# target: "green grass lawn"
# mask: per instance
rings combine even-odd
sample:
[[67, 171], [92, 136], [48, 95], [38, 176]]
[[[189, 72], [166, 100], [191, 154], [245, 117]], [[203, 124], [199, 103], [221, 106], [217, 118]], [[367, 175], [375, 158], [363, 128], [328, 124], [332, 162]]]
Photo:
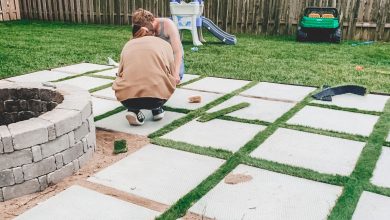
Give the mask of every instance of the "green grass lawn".
[[[234, 46], [224, 45], [211, 35], [205, 32], [205, 38], [210, 42], [200, 47], [198, 52], [191, 52], [192, 42], [191, 44], [189, 32], [185, 34], [184, 44], [186, 69], [188, 73], [239, 79], [254, 80], [317, 86], [326, 85], [337, 85], [351, 83], [365, 86], [372, 92], [390, 93], [390, 43], [376, 43], [371, 45], [351, 46], [352, 42], [345, 42], [341, 44], [317, 43], [296, 43], [293, 37], [269, 37], [249, 35], [238, 35], [238, 44]], [[53, 23], [30, 21], [0, 22], [0, 79], [25, 73], [77, 63], [84, 61], [104, 64], [108, 56], [118, 59], [122, 47], [130, 37], [130, 27], [124, 26], [89, 25]], [[364, 66], [364, 71], [358, 71], [354, 69], [357, 65]]]
[[[310, 95], [272, 123], [254, 120], [245, 120], [229, 116], [222, 116], [227, 112], [247, 106], [243, 103], [208, 115], [208, 110], [257, 84], [252, 82], [242, 88], [227, 94], [200, 108], [193, 111], [169, 108], [170, 111], [186, 113], [186, 115], [148, 136], [153, 144], [227, 160], [220, 168], [204, 180], [196, 187], [181, 198], [157, 219], [176, 219], [183, 216], [189, 208], [220, 182], [240, 163], [271, 171], [343, 187], [343, 191], [329, 215], [328, 219], [351, 219], [362, 192], [367, 191], [390, 196], [390, 189], [378, 187], [369, 182], [383, 146], [390, 146], [385, 140], [390, 128], [390, 101], [387, 102], [384, 112], [372, 112], [310, 103], [312, 99]], [[353, 47], [351, 41], [340, 44], [318, 43], [296, 43], [292, 37], [266, 37], [246, 35], [238, 35], [238, 46], [226, 46], [208, 34], [205, 36], [209, 43], [201, 47], [198, 52], [191, 52], [190, 34], [186, 33], [184, 44], [186, 68], [188, 72], [205, 76], [214, 76], [261, 81], [266, 81], [319, 86], [324, 85], [336, 85], [348, 83], [360, 84], [368, 87], [370, 91], [390, 93], [390, 43], [377, 43], [370, 45]], [[118, 60], [121, 49], [130, 36], [130, 27], [52, 23], [19, 21], [0, 23], [0, 79], [21, 74], [85, 61], [104, 64], [108, 55]], [[365, 142], [365, 146], [352, 174], [347, 176], [324, 174], [311, 170], [251, 157], [250, 153], [281, 127], [324, 135]], [[216, 118], [244, 123], [266, 125], [265, 130], [260, 132], [251, 140], [236, 152], [198, 146], [161, 138], [165, 134], [197, 118], [208, 120]], [[368, 137], [286, 124], [287, 121], [307, 105], [380, 116], [371, 135]], [[96, 117], [95, 120], [99, 120], [124, 110], [123, 106], [112, 111]], [[365, 66], [363, 71], [355, 71], [355, 65]]]

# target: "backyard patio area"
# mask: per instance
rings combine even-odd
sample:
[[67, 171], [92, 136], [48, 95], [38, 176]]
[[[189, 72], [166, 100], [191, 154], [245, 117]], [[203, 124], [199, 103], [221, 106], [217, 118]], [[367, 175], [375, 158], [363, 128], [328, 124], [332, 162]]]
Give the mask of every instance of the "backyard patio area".
[[[165, 106], [166, 112], [163, 120], [153, 123], [150, 111], [145, 111], [146, 123], [139, 127], [129, 126], [125, 117], [127, 110], [118, 102], [111, 86], [118, 68], [106, 64], [107, 56], [118, 60], [122, 48], [129, 38], [131, 31], [129, 27], [51, 23], [31, 21], [0, 22], [0, 88], [24, 82], [47, 83], [76, 86], [90, 93], [97, 136], [96, 151], [89, 164], [57, 185], [50, 185], [41, 192], [17, 198], [17, 193], [5, 187], [0, 192], [0, 219], [53, 219], [53, 215], [60, 219], [320, 219], [390, 219], [390, 213], [390, 106], [390, 44], [385, 42], [352, 46], [353, 41], [345, 41], [340, 44], [320, 43], [296, 43], [293, 37], [272, 37], [238, 34], [238, 44], [234, 46], [223, 45], [206, 34], [207, 43], [194, 51], [189, 35], [185, 33], [184, 44], [186, 73], [183, 80]], [[324, 85], [332, 86], [355, 84], [367, 87], [368, 94], [361, 96], [350, 94], [334, 96], [332, 102], [313, 100], [312, 95], [320, 91]], [[113, 143], [116, 139], [128, 139], [129, 152], [119, 155], [112, 155]], [[202, 96], [201, 103], [187, 103], [190, 96]], [[0, 158], [7, 155], [0, 150]], [[95, 132], [90, 126], [86, 132]]]

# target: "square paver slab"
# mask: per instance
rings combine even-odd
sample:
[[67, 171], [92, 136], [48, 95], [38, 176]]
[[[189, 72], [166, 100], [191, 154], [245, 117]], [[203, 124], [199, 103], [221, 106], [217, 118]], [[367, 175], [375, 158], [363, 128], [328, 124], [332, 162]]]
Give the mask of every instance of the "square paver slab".
[[329, 109], [322, 108], [318, 107], [308, 106], [305, 107], [290, 119], [287, 123], [292, 124], [313, 127], [313, 128], [336, 131], [365, 136], [369, 136], [373, 129], [373, 128], [379, 117], [365, 114]]
[[350, 175], [354, 169], [354, 168], [365, 143], [326, 136], [304, 132], [281, 128], [273, 134], [250, 155], [252, 156], [267, 160], [269, 160], [294, 166], [302, 167], [324, 173], [344, 175]]
[[95, 97], [107, 99], [114, 100], [116, 101], [117, 99], [115, 95], [115, 91], [110, 87], [94, 92], [93, 94], [92, 92], [92, 96], [96, 96]]
[[7, 79], [14, 82], [48, 82], [57, 80], [62, 79], [67, 77], [72, 76], [72, 74], [61, 72], [51, 71], [46, 70], [42, 71], [36, 72], [9, 78]]
[[194, 120], [161, 137], [163, 138], [170, 139], [176, 141], [184, 142], [204, 147], [211, 147], [221, 149], [223, 149], [234, 152], [245, 145], [249, 141], [259, 132], [265, 129], [265, 126], [250, 124], [224, 120], [215, 119], [204, 123]]
[[241, 93], [241, 95], [271, 99], [290, 101], [294, 102], [298, 102], [304, 99], [309, 93], [313, 92], [317, 88], [300, 86], [282, 84], [270, 83], [266, 82], [262, 82]]
[[184, 73], [183, 78], [180, 83], [181, 84], [185, 83], [192, 80], [201, 77], [198, 75], [189, 74], [185, 74]]
[[73, 74], [81, 74], [93, 71], [97, 71], [106, 69], [113, 68], [112, 66], [102, 65], [98, 64], [84, 63], [79, 63], [81, 64], [76, 64], [68, 66], [52, 69], [54, 71], [63, 72]]
[[265, 100], [257, 98], [252, 98], [240, 96], [236, 96], [209, 110], [208, 112], [213, 112], [236, 105], [243, 102], [251, 104], [247, 107], [231, 113], [227, 114], [228, 116], [232, 116], [244, 119], [256, 120], [260, 120], [269, 122], [273, 122], [280, 117], [289, 110], [296, 104], [290, 103], [273, 101]]
[[390, 96], [378, 95], [372, 94], [368, 94], [364, 96], [361, 96], [353, 94], [347, 93], [349, 94], [345, 94], [334, 96], [332, 97], [332, 101], [330, 102], [317, 100], [311, 101], [314, 103], [324, 104], [329, 105], [333, 105], [341, 107], [349, 108], [353, 108], [361, 110], [372, 111], [382, 112], [384, 109], [386, 103]]
[[3, 85], [9, 85], [13, 83], [5, 80], [0, 80], [0, 86]]
[[92, 96], [93, 112], [94, 116], [98, 116], [115, 109], [120, 106], [122, 106], [121, 102], [104, 99], [93, 97]]
[[155, 201], [165, 204], [171, 205], [194, 188], [208, 176], [221, 166], [224, 161], [220, 159], [205, 156], [172, 149], [158, 146], [150, 144], [146, 146], [116, 163], [92, 176], [89, 181], [104, 185], [127, 192]]
[[354, 220], [370, 220], [368, 219], [377, 220], [386, 220], [390, 219], [390, 197], [386, 197], [386, 196], [376, 194], [369, 192], [364, 191], [361, 196], [358, 203], [352, 218]]
[[329, 213], [342, 191], [341, 187], [308, 180], [256, 168], [243, 165], [240, 165], [231, 173], [245, 175], [252, 178], [250, 181], [233, 184], [227, 184], [222, 181], [194, 205], [189, 211], [200, 214], [214, 219], [300, 219], [326, 219]]
[[390, 188], [390, 171], [389, 173], [390, 165], [390, 148], [388, 147], [384, 147], [383, 146], [381, 155], [378, 161], [377, 162], [376, 167], [374, 171], [373, 176], [371, 180], [372, 183], [378, 186]]
[[99, 72], [94, 73], [93, 75], [105, 76], [109, 77], [113, 77], [115, 78], [118, 71], [118, 68], [113, 68], [115, 69], [111, 69]]
[[219, 93], [229, 93], [234, 91], [248, 84], [251, 81], [238, 80], [219, 78], [211, 77], [207, 77], [197, 81], [189, 84], [182, 87], [184, 88], [202, 91], [214, 92]]
[[130, 203], [117, 199], [83, 187], [75, 185], [39, 204], [35, 207], [27, 211], [14, 219], [23, 220], [50, 220], [54, 219], [59, 220], [66, 220], [70, 219], [77, 220], [84, 220], [107, 219], [107, 220], [126, 219], [149, 220], [161, 214], [161, 213]]
[[158, 121], [152, 121], [152, 115], [150, 110], [142, 110], [146, 118], [145, 123], [141, 126], [130, 126], [126, 118], [127, 110], [113, 115], [96, 122], [95, 125], [100, 128], [116, 131], [132, 134], [144, 135], [146, 136], [160, 129], [169, 124], [175, 120], [185, 116], [185, 114], [173, 112], [165, 111], [165, 116], [162, 120]]
[[[165, 105], [170, 107], [177, 108], [193, 110], [202, 107], [224, 95], [214, 93], [204, 92], [192, 90], [183, 89], [177, 88], [171, 97], [170, 97]], [[203, 100], [199, 103], [190, 103], [188, 102], [188, 98], [192, 96], [201, 96]]]
[[74, 78], [67, 80], [63, 80], [65, 81], [58, 82], [58, 84], [65, 84], [69, 85], [76, 86], [85, 90], [88, 90], [112, 83], [112, 80], [99, 78], [85, 76], [82, 76]]

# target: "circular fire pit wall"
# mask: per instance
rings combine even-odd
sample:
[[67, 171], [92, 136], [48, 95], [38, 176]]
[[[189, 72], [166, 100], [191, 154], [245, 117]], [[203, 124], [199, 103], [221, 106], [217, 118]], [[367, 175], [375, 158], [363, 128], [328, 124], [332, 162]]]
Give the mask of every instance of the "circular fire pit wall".
[[0, 202], [43, 190], [52, 184], [56, 183], [78, 171], [92, 156], [95, 150], [96, 142], [95, 127], [89, 93], [70, 86], [60, 85], [56, 87], [52, 85], [14, 83], [4, 86], [0, 86]]

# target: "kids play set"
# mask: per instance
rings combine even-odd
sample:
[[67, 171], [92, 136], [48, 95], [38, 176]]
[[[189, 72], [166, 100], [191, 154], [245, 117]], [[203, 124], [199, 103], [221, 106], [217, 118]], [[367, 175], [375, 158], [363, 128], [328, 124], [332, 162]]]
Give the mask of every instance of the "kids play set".
[[197, 0], [187, 3], [183, 1], [177, 0], [171, 0], [170, 7], [172, 18], [179, 30], [190, 30], [192, 34], [193, 43], [196, 47], [202, 45], [202, 41], [204, 42], [202, 34], [202, 25], [216, 37], [223, 42], [230, 45], [233, 45], [237, 43], [236, 37], [225, 32], [221, 29], [209, 19], [202, 16], [203, 10], [204, 5], [203, 0]]

